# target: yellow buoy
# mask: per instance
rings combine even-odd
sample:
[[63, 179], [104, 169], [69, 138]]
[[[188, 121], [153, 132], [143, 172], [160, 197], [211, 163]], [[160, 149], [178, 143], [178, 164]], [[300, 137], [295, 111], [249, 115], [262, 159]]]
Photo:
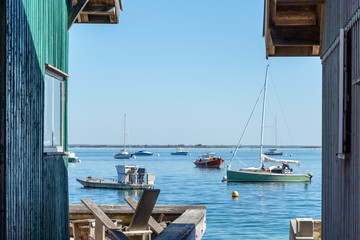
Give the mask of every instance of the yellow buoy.
[[232, 193], [232, 197], [235, 197], [233, 198], [239, 197], [239, 195], [237, 191], [233, 191]]

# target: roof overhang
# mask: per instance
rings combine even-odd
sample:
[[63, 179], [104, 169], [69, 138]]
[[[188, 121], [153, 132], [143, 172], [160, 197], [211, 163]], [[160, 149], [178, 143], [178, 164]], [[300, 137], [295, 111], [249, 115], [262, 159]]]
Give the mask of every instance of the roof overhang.
[[319, 56], [320, 52], [321, 36], [321, 32], [324, 0], [264, 0], [264, 12], [263, 35], [265, 37], [266, 47], [266, 58], [273, 56]]
[[69, 30], [73, 23], [98, 23], [107, 24], [112, 23], [114, 24], [119, 22], [120, 11], [122, 11], [122, 4], [121, 0], [72, 0], [72, 9], [69, 14], [68, 25]]

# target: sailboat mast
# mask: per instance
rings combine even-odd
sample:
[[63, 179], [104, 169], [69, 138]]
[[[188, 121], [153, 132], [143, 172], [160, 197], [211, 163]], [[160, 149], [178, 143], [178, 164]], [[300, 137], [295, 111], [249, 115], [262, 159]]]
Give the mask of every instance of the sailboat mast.
[[277, 145], [277, 128], [276, 115], [275, 118], [275, 148]]
[[269, 65], [267, 65], [265, 80], [264, 87], [263, 107], [262, 112], [261, 132], [260, 139], [260, 168], [262, 164], [262, 160], [263, 142], [264, 124], [265, 118], [265, 111], [266, 97], [267, 83], [268, 75]]
[[126, 151], [126, 141], [125, 143], [126, 139], [126, 112], [124, 115], [124, 151]]

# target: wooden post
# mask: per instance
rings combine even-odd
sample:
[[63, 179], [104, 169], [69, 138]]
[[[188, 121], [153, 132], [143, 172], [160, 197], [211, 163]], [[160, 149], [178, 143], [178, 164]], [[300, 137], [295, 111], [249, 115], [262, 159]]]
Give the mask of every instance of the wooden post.
[[95, 240], [105, 240], [105, 227], [100, 219], [96, 217], [95, 222]]

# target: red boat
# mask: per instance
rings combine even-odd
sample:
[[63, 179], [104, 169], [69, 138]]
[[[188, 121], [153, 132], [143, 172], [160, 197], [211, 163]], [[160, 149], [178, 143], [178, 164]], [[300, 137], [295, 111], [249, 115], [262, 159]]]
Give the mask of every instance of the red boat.
[[208, 153], [206, 154], [200, 155], [193, 163], [198, 167], [218, 168], [220, 167], [220, 165], [225, 161], [220, 157], [215, 157], [215, 153]]

